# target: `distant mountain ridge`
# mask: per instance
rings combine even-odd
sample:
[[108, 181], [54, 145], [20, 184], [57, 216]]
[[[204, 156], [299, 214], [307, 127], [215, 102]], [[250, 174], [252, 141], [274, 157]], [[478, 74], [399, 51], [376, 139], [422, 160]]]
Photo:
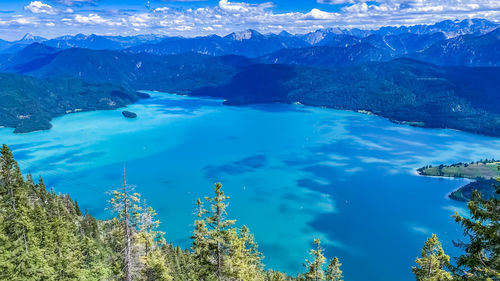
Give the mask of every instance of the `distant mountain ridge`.
[[[500, 136], [500, 57], [500, 29], [496, 23], [483, 20], [449, 21], [423, 26], [384, 28], [374, 31], [332, 28], [298, 36], [285, 32], [278, 34], [262, 34], [253, 30], [232, 33], [223, 37], [217, 35], [193, 38], [146, 36], [121, 37], [89, 35], [64, 36], [50, 40], [28, 35], [9, 47], [10, 42], [0, 41], [0, 47], [10, 52], [0, 53], [0, 71], [5, 73], [0, 79], [19, 82], [0, 84], [0, 93], [8, 93], [7, 99], [0, 100], [0, 109], [4, 111], [0, 125], [14, 127], [20, 132], [50, 128], [50, 118], [78, 108], [85, 110], [113, 108], [131, 103], [141, 97], [137, 90], [154, 90], [191, 95], [206, 95], [226, 98], [228, 104], [246, 104], [266, 102], [298, 102], [309, 105], [372, 112], [398, 122], [434, 128], [451, 128], [493, 136]], [[42, 104], [44, 111], [29, 107], [41, 99], [50, 102]], [[56, 105], [51, 102], [46, 93], [55, 93]], [[24, 97], [23, 86], [31, 89], [28, 99]], [[13, 102], [18, 97], [27, 104]], [[452, 33], [461, 35], [449, 38]], [[41, 82], [39, 90], [34, 85]], [[112, 103], [100, 103], [111, 99]]]
[[[453, 128], [487, 135], [500, 136], [500, 100], [498, 96], [500, 88], [500, 68], [475, 68], [459, 66], [443, 67], [410, 59], [401, 59], [373, 62], [368, 58], [345, 55], [325, 57], [332, 47], [324, 46], [296, 49], [284, 49], [279, 52], [309, 50], [309, 54], [302, 57], [292, 53], [286, 63], [261, 64], [260, 59], [250, 59], [240, 56], [213, 56], [191, 53], [158, 56], [147, 53], [133, 53], [105, 50], [93, 50], [77, 48], [53, 51], [38, 44], [23, 52], [36, 59], [28, 60], [20, 53], [15, 57], [21, 63], [9, 62], [1, 71], [54, 80], [71, 78], [99, 85], [113, 85], [122, 87], [129, 92], [140, 90], [154, 90], [191, 95], [223, 97], [230, 104], [244, 104], [278, 102], [290, 103], [297, 102], [309, 105], [341, 109], [369, 111], [399, 122], [435, 128]], [[358, 47], [367, 45], [375, 51], [380, 50], [368, 44], [362, 43], [349, 47], [355, 50], [350, 54], [367, 53], [355, 51]], [[328, 65], [316, 65], [318, 56]], [[300, 60], [300, 65], [293, 65], [292, 59]], [[356, 58], [356, 63], [352, 62], [350, 58]]]
[[[143, 52], [158, 55], [167, 55], [192, 52], [216, 56], [223, 55], [240, 55], [250, 57], [256, 57], [278, 51], [284, 48], [301, 48], [322, 45], [338, 47], [347, 47], [362, 41], [366, 42], [374, 38], [401, 41], [410, 40], [410, 37], [425, 38], [423, 35], [442, 37], [442, 40], [468, 34], [480, 35], [485, 34], [499, 27], [499, 23], [481, 19], [469, 19], [461, 21], [446, 20], [433, 24], [395, 27], [391, 26], [383, 27], [376, 30], [364, 30], [356, 28], [351, 29], [335, 27], [320, 29], [310, 33], [293, 35], [285, 31], [278, 34], [263, 34], [251, 29], [233, 33], [223, 36], [213, 35], [193, 38], [169, 37], [154, 35], [120, 36], [85, 35], [81, 34], [62, 36], [48, 40], [44, 38], [34, 36], [30, 34], [26, 34], [23, 39], [12, 42], [0, 40], [0, 54], [14, 53], [32, 43], [41, 43], [58, 49], [77, 48], [84, 48], [96, 50], [124, 50], [131, 53], [138, 53]], [[401, 53], [401, 49], [396, 51]]]
[[259, 57], [258, 60], [264, 63], [296, 64], [298, 65], [328, 67], [347, 65], [354, 65], [366, 62], [380, 62], [402, 57], [411, 58], [444, 66], [500, 66], [500, 27], [485, 34], [468, 34], [446, 39], [443, 33], [425, 34], [419, 34], [404, 33], [397, 35], [370, 35], [364, 38], [358, 38], [342, 35], [332, 37], [321, 45], [306, 48], [284, 49]]

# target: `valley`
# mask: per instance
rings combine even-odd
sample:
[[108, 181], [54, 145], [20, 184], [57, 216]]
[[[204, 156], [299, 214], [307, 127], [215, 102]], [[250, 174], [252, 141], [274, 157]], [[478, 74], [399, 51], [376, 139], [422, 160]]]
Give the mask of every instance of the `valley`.
[[500, 187], [500, 116], [500, 3], [463, 0], [439, 1], [255, 1], [146, 1], [140, 4], [127, 0], [63, 0], [19, 1], [5, 0], [0, 7], [0, 279], [22, 281], [345, 281], [430, 281], [496, 280], [500, 277], [499, 221]]

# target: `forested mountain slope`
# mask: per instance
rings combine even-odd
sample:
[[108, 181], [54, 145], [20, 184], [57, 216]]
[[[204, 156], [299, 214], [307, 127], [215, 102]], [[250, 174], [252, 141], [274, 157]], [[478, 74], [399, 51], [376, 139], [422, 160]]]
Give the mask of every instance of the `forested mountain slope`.
[[76, 78], [44, 79], [8, 73], [0, 73], [0, 125], [15, 128], [16, 133], [30, 132], [36, 130], [49, 129], [51, 126], [50, 121], [54, 117], [73, 112], [93, 110], [113, 109], [127, 105], [147, 96], [117, 85], [89, 83]]
[[[453, 128], [493, 136], [500, 136], [500, 106], [498, 96], [500, 85], [495, 81], [500, 81], [500, 69], [495, 67], [443, 67], [408, 59], [398, 59], [385, 62], [365, 62], [370, 58], [354, 56], [359, 45], [354, 45], [352, 55], [339, 54], [328, 51], [335, 47], [313, 47], [303, 55], [298, 55], [305, 49], [289, 49], [284, 52], [295, 50], [299, 53], [288, 56], [284, 64], [260, 64], [254, 60], [238, 56], [225, 56], [217, 57], [192, 53], [167, 56], [157, 56], [149, 54], [133, 54], [114, 51], [99, 51], [75, 48], [52, 53], [50, 49], [38, 47], [25, 52], [35, 59], [31, 60], [19, 53], [3, 66], [5, 71], [55, 80], [71, 77], [90, 83], [107, 84], [123, 87], [127, 91], [152, 90], [193, 95], [206, 95], [226, 98], [230, 104], [242, 104], [272, 102], [299, 102], [310, 105], [352, 110], [367, 110], [396, 121], [436, 128]], [[271, 55], [259, 59], [265, 61], [275, 60]], [[375, 51], [372, 55], [383, 56]], [[307, 67], [293, 64], [313, 65]], [[116, 105], [127, 103], [117, 101]]]
[[231, 83], [218, 87], [200, 89], [193, 92], [194, 95], [207, 95], [226, 98], [228, 104], [243, 104], [277, 102], [291, 103], [296, 102], [316, 106], [324, 106], [338, 109], [359, 110], [368, 111], [401, 122], [435, 128], [453, 128], [487, 135], [500, 136], [500, 101], [498, 97], [498, 86], [494, 81], [500, 80], [500, 68], [445, 68], [412, 60], [399, 59], [384, 63], [371, 63], [351, 67], [323, 69], [299, 66], [281, 65], [253, 65], [246, 67], [234, 77]]

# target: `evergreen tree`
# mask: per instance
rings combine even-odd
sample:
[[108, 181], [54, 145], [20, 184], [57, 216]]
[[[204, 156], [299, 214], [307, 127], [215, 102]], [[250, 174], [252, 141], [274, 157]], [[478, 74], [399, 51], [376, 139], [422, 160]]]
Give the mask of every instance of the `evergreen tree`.
[[466, 217], [460, 216], [457, 212], [454, 216], [456, 221], [464, 227], [464, 231], [470, 241], [465, 247], [465, 253], [456, 260], [457, 266], [454, 271], [455, 279], [476, 281], [483, 280], [487, 281], [496, 280], [500, 280], [500, 185], [495, 185], [496, 191], [499, 196], [494, 196], [487, 200], [483, 199], [480, 193], [476, 189], [473, 193], [472, 199], [468, 202], [468, 207], [471, 217]]
[[[8, 240], [4, 245], [5, 254], [0, 254], [8, 260], [0, 263], [5, 265], [5, 269], [0, 276], [6, 280], [39, 280], [39, 275], [44, 275], [39, 265], [42, 262], [40, 252], [34, 244], [33, 223], [30, 218], [31, 213], [31, 209], [29, 205], [27, 185], [24, 180], [18, 165], [15, 161], [9, 148], [3, 144], [1, 151], [0, 165], [1, 169], [0, 174], [0, 205], [6, 213], [2, 218], [2, 223], [0, 226], [2, 235]], [[10, 267], [8, 263], [12, 264]]]
[[210, 273], [214, 273], [217, 280], [222, 281], [225, 273], [225, 260], [229, 246], [229, 232], [236, 221], [226, 219], [226, 209], [228, 204], [226, 202], [229, 198], [222, 190], [222, 185], [216, 182], [214, 190], [215, 192], [215, 197], [206, 197], [205, 199], [210, 205], [210, 210], [205, 210], [199, 199], [198, 204], [199, 209], [198, 214], [199, 219], [195, 223], [195, 230], [193, 236], [193, 249], [195, 253], [199, 255], [201, 266], [206, 266], [201, 271], [209, 275], [200, 277], [204, 280], [211, 280]]
[[49, 222], [53, 235], [54, 242], [53, 257], [53, 265], [58, 277], [64, 280], [82, 280], [83, 272], [83, 256], [81, 252], [80, 243], [81, 241], [77, 235], [78, 229], [71, 213], [65, 205], [63, 197], [57, 195], [51, 202], [51, 207], [56, 213]]
[[148, 256], [150, 252], [155, 250], [157, 246], [161, 246], [165, 243], [164, 238], [164, 233], [158, 230], [160, 222], [156, 218], [157, 215], [155, 210], [152, 207], [146, 206], [145, 201], [143, 201], [143, 206], [140, 211], [138, 210], [136, 214], [136, 219], [138, 223], [138, 232], [137, 237], [140, 242], [144, 245], [144, 251], [143, 255]]
[[265, 281], [286, 281], [287, 279], [286, 275], [278, 271], [268, 271], [265, 278]]
[[324, 249], [321, 247], [321, 243], [320, 239], [314, 239], [313, 244], [316, 247], [310, 251], [310, 255], [315, 259], [311, 261], [306, 260], [305, 265], [308, 270], [305, 275], [306, 281], [322, 281], [324, 277], [324, 271], [323, 267], [326, 260], [323, 253]]
[[445, 254], [439, 241], [437, 236], [434, 233], [431, 238], [427, 239], [422, 250], [422, 257], [416, 259], [417, 266], [412, 267], [412, 270], [416, 277], [416, 281], [448, 281], [452, 280], [452, 275], [444, 269], [450, 266], [449, 261], [450, 257]]
[[[122, 239], [123, 247], [123, 257], [124, 279], [126, 281], [132, 281], [134, 277], [141, 269], [141, 267], [138, 260], [133, 258], [133, 252], [134, 248], [133, 244], [134, 235], [134, 231], [137, 226], [137, 221], [139, 210], [141, 209], [140, 205], [140, 194], [136, 193], [132, 193], [131, 187], [126, 184], [125, 169], [124, 167], [123, 176], [124, 183], [122, 192], [117, 190], [113, 191], [113, 197], [110, 201], [113, 211], [118, 214], [118, 220], [123, 228], [122, 237], [117, 237]], [[120, 234], [118, 230], [117, 234]]]
[[226, 211], [229, 197], [224, 194], [221, 183], [216, 183], [214, 189], [215, 193], [215, 197], [206, 197], [205, 199], [210, 205], [210, 210], [205, 209], [202, 202], [198, 198], [197, 205], [197, 218], [192, 236], [193, 242], [192, 249], [194, 259], [198, 267], [199, 273], [198, 280], [239, 280], [243, 281], [260, 280], [264, 280], [264, 274], [261, 261], [262, 257], [255, 242], [253, 236], [245, 225], [240, 229], [233, 227], [236, 221], [227, 219], [227, 215]]
[[342, 271], [340, 268], [342, 264], [340, 263], [338, 257], [333, 257], [335, 258], [331, 259], [327, 267], [327, 269], [325, 275], [325, 280], [328, 281], [343, 281], [343, 278]]
[[174, 278], [170, 275], [170, 270], [166, 264], [166, 260], [160, 251], [156, 249], [149, 252], [144, 260], [144, 266], [142, 270], [142, 275], [140, 280], [147, 281], [170, 281]]
[[246, 280], [250, 281], [255, 280], [262, 280], [263, 277], [261, 259], [262, 261], [262, 255], [258, 250], [252, 234], [246, 226], [243, 226], [239, 232], [234, 228], [228, 231], [229, 243], [229, 250], [226, 267], [227, 275], [237, 280]]

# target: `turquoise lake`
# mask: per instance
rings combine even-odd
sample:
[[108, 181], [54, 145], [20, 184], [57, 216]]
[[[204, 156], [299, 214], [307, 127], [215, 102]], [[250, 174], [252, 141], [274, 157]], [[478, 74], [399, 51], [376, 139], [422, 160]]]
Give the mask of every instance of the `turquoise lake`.
[[302, 264], [314, 238], [321, 238], [328, 257], [338, 256], [343, 264], [345, 279], [351, 281], [414, 281], [410, 268], [419, 254], [425, 240], [434, 232], [438, 235], [449, 255], [454, 256], [461, 252], [454, 247], [452, 241], [462, 238], [462, 230], [451, 217], [455, 211], [465, 214], [466, 204], [447, 199], [447, 194], [465, 184], [468, 180], [421, 177], [414, 170], [425, 165], [477, 160], [487, 158], [500, 158], [500, 139], [450, 130], [417, 128], [395, 124], [383, 118], [351, 112], [295, 105], [273, 104], [238, 107], [224, 106], [221, 100], [186, 97], [152, 92], [152, 98], [138, 102], [126, 109], [138, 113], [138, 119], [125, 119], [120, 110], [88, 112], [68, 115], [55, 119], [51, 130], [15, 135], [12, 129], [0, 128], [0, 142], [10, 145], [24, 172], [43, 176], [46, 184], [57, 192], [68, 193], [88, 212], [100, 218], [109, 216], [107, 209], [108, 191], [121, 187], [122, 167], [126, 163], [127, 179], [158, 213], [168, 241], [188, 248], [193, 225], [196, 198], [213, 195], [213, 182], [222, 181], [225, 192], [230, 196], [229, 217], [237, 219], [239, 225], [248, 225], [266, 258], [266, 267], [294, 274], [303, 271]]

